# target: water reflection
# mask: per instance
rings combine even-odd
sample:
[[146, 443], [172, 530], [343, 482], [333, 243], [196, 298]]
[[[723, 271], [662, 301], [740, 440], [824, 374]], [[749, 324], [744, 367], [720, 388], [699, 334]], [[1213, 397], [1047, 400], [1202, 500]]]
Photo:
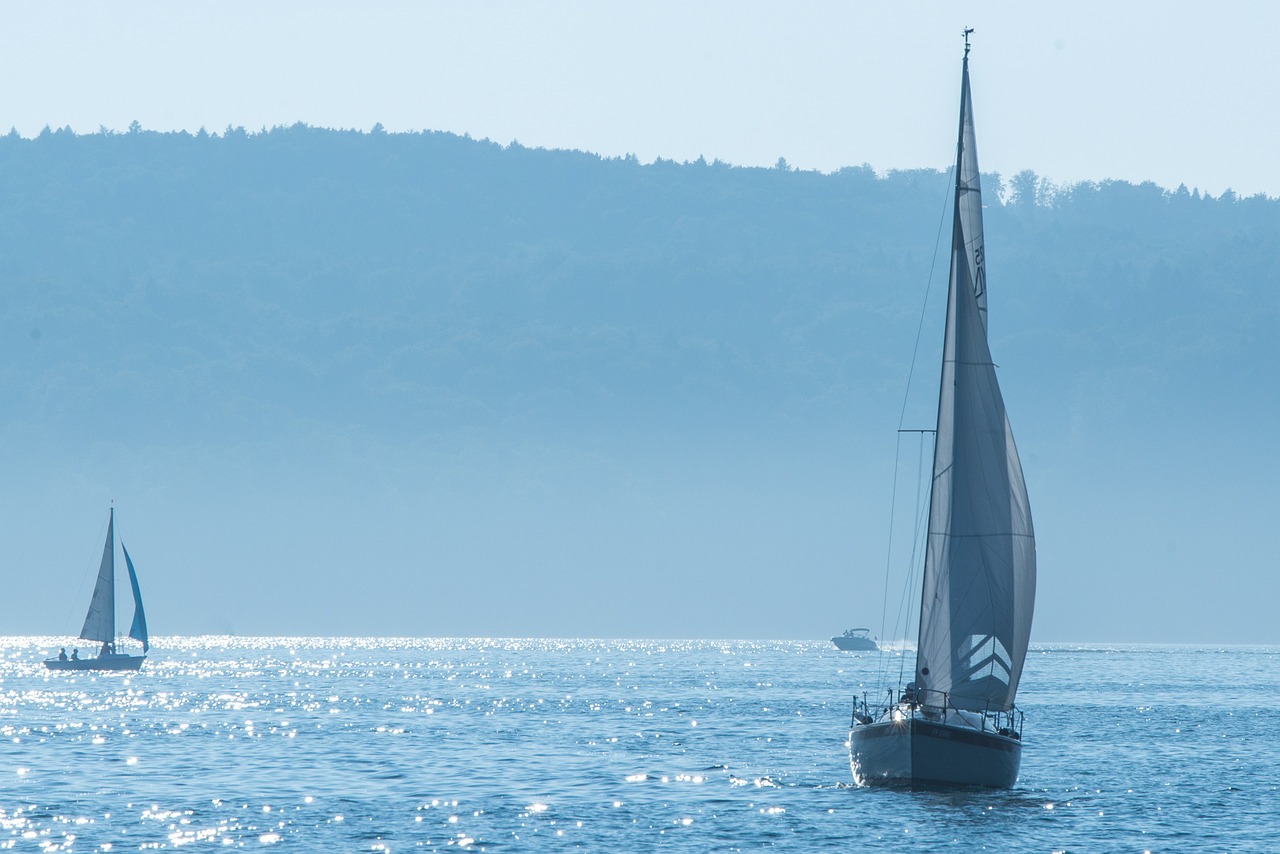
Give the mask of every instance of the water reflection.
[[[1176, 838], [1168, 828], [1191, 827], [1239, 844], [1241, 827], [1265, 826], [1280, 780], [1265, 754], [1276, 747], [1275, 651], [1051, 648], [1027, 665], [1028, 742], [1021, 784], [1011, 792], [908, 792], [852, 788], [845, 747], [850, 697], [872, 685], [878, 663], [815, 643], [460, 639], [258, 638], [157, 638], [155, 654], [138, 674], [51, 674], [40, 664], [54, 638], [6, 638], [0, 662], [0, 731], [9, 761], [0, 772], [0, 843], [56, 851], [285, 844], [300, 849], [401, 850], [406, 847], [488, 849], [532, 844], [607, 850], [789, 847], [796, 850], [893, 848], [907, 841], [935, 847], [981, 848], [1094, 849], [1088, 842], [1114, 838], [1130, 849]], [[1207, 673], [1252, 695], [1250, 704], [1228, 707], [1202, 702]]]

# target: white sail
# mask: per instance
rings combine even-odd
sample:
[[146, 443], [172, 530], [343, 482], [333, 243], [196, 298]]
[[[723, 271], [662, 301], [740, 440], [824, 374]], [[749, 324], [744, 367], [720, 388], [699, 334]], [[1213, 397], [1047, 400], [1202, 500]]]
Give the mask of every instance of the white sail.
[[112, 509], [102, 558], [94, 591], [81, 633], [79, 637], [83, 639], [114, 644], [115, 634], [114, 554], [114, 514]]
[[988, 347], [985, 273], [980, 186], [966, 55], [963, 73], [951, 268], [920, 627], [915, 680], [927, 703], [943, 703], [970, 710], [1006, 710], [1013, 705], [1029, 639], [1036, 577], [1034, 535], [1023, 475]]

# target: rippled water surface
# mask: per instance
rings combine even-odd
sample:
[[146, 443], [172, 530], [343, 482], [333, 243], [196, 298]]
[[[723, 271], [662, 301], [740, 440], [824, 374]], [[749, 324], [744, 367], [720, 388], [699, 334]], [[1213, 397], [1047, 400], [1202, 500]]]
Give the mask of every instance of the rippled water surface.
[[36, 851], [126, 851], [238, 847], [352, 851], [467, 850], [899, 850], [1102, 851], [1275, 850], [1280, 834], [1280, 647], [1039, 647], [1030, 655], [1019, 700], [1027, 715], [1022, 778], [1010, 792], [916, 792], [852, 788], [845, 740], [852, 695], [875, 687], [879, 670], [898, 668], [895, 657], [837, 651], [826, 642], [205, 638], [160, 640], [140, 674], [50, 674], [39, 663], [61, 641], [8, 637], [0, 664], [0, 847]]

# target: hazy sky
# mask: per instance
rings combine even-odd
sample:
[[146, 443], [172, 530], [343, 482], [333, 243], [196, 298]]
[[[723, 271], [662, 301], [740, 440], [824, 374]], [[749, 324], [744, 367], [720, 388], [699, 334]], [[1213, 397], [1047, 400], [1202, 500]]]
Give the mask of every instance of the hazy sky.
[[1118, 178], [1223, 192], [1280, 194], [1280, 169], [1273, 151], [1276, 136], [1274, 34], [1280, 30], [1280, 3], [1182, 2], [967, 3], [963, 12], [951, 4], [830, 2], [799, 3], [398, 2], [220, 2], [8, 3], [0, 38], [0, 74], [6, 82], [1, 123], [30, 136], [46, 125], [86, 132], [125, 128], [135, 119], [150, 129], [260, 127], [297, 122], [336, 127], [445, 130], [531, 146], [583, 149], [605, 154], [772, 165], [780, 155], [797, 167], [827, 170], [866, 162], [879, 169], [946, 166], [951, 150], [962, 27], [975, 27], [973, 67], [983, 169], [1010, 175], [1028, 167], [1057, 182]]

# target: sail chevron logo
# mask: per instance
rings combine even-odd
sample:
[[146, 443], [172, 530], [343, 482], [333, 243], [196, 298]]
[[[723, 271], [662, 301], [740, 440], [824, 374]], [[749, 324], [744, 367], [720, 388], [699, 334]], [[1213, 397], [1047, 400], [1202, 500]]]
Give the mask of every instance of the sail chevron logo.
[[990, 677], [1008, 686], [1012, 676], [1012, 664], [1011, 657], [1001, 642], [994, 635], [970, 635], [960, 647], [959, 659], [966, 669], [966, 680], [973, 681]]

